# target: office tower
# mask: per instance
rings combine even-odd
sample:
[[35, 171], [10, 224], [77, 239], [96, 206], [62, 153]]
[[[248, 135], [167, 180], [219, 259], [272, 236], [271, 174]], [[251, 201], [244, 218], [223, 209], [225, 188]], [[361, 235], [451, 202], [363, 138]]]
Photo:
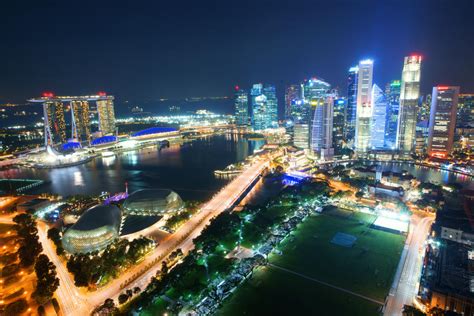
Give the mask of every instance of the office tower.
[[453, 86], [438, 86], [433, 88], [432, 101], [430, 112], [429, 134], [428, 141], [428, 155], [432, 157], [446, 158], [452, 151], [453, 147], [457, 110], [459, 91], [459, 87]]
[[276, 89], [274, 85], [265, 84], [263, 88], [263, 94], [267, 97], [268, 123], [271, 129], [272, 128], [277, 128], [278, 126], [278, 102], [276, 94]]
[[244, 127], [248, 126], [249, 121], [248, 100], [248, 95], [246, 91], [242, 89], [241, 90], [238, 86], [234, 89], [236, 89], [235, 94], [235, 113], [236, 123], [237, 127]]
[[314, 114], [311, 126], [311, 145], [310, 147], [313, 152], [318, 155], [321, 160], [331, 160], [334, 154], [334, 150], [332, 146], [333, 120], [333, 106], [334, 100], [330, 95], [326, 97], [317, 99], [312, 101], [312, 111]]
[[277, 116], [277, 111], [278, 105], [275, 91], [275, 87], [271, 85], [254, 84], [251, 90], [251, 94], [252, 116], [251, 115], [252, 126], [254, 130], [262, 130], [270, 128], [278, 127]]
[[413, 149], [415, 138], [415, 134], [417, 119], [417, 110], [420, 93], [421, 61], [422, 60], [421, 56], [413, 55], [404, 58], [404, 64], [402, 74], [400, 98], [400, 104], [397, 139], [396, 141], [398, 150], [404, 155], [408, 155]]
[[309, 103], [304, 102], [302, 94], [303, 94], [303, 83], [299, 87], [299, 91], [298, 98], [292, 102], [291, 109], [291, 116], [293, 123], [293, 145], [298, 148], [303, 149], [309, 149], [309, 135], [310, 107]]
[[385, 147], [389, 149], [396, 149], [396, 141], [398, 124], [400, 91], [401, 84], [399, 80], [394, 80], [389, 83], [386, 86], [387, 110], [385, 132]]
[[309, 124], [308, 129], [308, 143], [311, 145], [308, 147], [314, 150], [313, 146], [312, 138], [313, 136], [313, 125], [315, 121], [316, 110], [321, 110], [321, 106], [325, 103], [328, 96], [329, 96], [331, 87], [329, 83], [315, 77], [305, 80], [302, 85], [303, 89], [302, 88], [303, 95], [302, 95], [305, 106], [308, 112], [308, 119], [307, 123]]
[[44, 122], [45, 134], [45, 146], [52, 146], [56, 144], [65, 143], [66, 141], [66, 126], [65, 119], [64, 106], [63, 102], [55, 101], [48, 101], [43, 103]]
[[372, 149], [383, 149], [385, 146], [385, 138], [386, 122], [388, 102], [384, 93], [375, 83], [372, 88], [371, 103], [373, 108], [372, 121], [370, 141], [370, 145]]
[[415, 153], [418, 155], [423, 155], [426, 153], [428, 141], [429, 131], [429, 119], [427, 119], [417, 123], [415, 135]]
[[354, 142], [355, 134], [356, 119], [357, 107], [357, 94], [358, 74], [359, 70], [358, 66], [354, 66], [349, 69], [348, 80], [348, 86], [347, 105], [345, 117], [346, 117], [344, 136], [347, 143], [352, 147]]
[[293, 120], [292, 113], [294, 106], [298, 100], [301, 100], [301, 87], [302, 86], [293, 84], [288, 86], [287, 87], [285, 93], [285, 120]]
[[370, 148], [370, 142], [373, 108], [371, 102], [371, 95], [373, 76], [373, 60], [363, 60], [359, 62], [359, 66], [357, 94], [356, 126], [355, 143], [355, 149], [357, 153], [362, 154], [366, 153]]
[[417, 122], [426, 121], [428, 121], [430, 117], [431, 99], [432, 101], [431, 94], [427, 94], [427, 95], [422, 97], [420, 101], [420, 104], [419, 109], [417, 115]]
[[293, 145], [298, 148], [303, 149], [308, 149], [309, 147], [309, 124], [307, 123], [295, 123], [293, 127]]
[[114, 100], [113, 96], [107, 96], [103, 95], [102, 98], [96, 101], [97, 105], [97, 109], [99, 120], [99, 130], [103, 135], [114, 134], [115, 132], [115, 118], [114, 105], [113, 100]]
[[457, 115], [457, 122], [456, 126], [458, 127], [465, 128], [474, 127], [474, 94], [459, 94], [458, 108]]
[[82, 140], [88, 140], [90, 137], [90, 123], [89, 102], [86, 100], [73, 100], [70, 102], [71, 112], [71, 117], [72, 135], [71, 133], [73, 139]]
[[332, 137], [333, 141], [333, 148], [337, 151], [343, 147], [344, 143], [344, 130], [346, 119], [345, 119], [347, 104], [347, 99], [343, 98], [334, 99], [333, 112], [333, 133]]

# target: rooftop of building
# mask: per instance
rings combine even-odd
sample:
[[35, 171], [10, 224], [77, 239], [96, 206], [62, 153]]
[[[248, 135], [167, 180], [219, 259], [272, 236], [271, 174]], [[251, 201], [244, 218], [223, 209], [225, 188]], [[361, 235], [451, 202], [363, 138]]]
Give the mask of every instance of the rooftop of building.
[[121, 232], [120, 230], [120, 235], [128, 235], [145, 229], [157, 223], [163, 216], [149, 216], [133, 215], [129, 215], [124, 218], [122, 225]]
[[173, 132], [179, 131], [175, 128], [171, 127], [151, 127], [132, 134], [131, 136], [134, 137], [138, 137], [148, 135], [158, 134], [162, 133]]
[[444, 209], [438, 211], [436, 215], [436, 219], [433, 227], [435, 230], [439, 230], [443, 227], [453, 229], [460, 230], [466, 233], [474, 234], [474, 217], [471, 213], [469, 209], [463, 208], [458, 209], [450, 208], [445, 207]]
[[184, 204], [179, 195], [175, 192], [171, 190], [167, 189], [143, 189], [134, 192], [130, 194], [123, 204], [123, 208], [126, 213], [135, 212], [145, 211], [149, 210], [156, 212], [165, 213], [174, 211], [184, 206]]
[[450, 241], [446, 241], [440, 246], [439, 253], [436, 259], [434, 274], [429, 278], [429, 286], [432, 291], [454, 294], [474, 299], [474, 290], [471, 286], [471, 280], [474, 280], [474, 260], [469, 260], [469, 253], [473, 249], [466, 245]]
[[81, 231], [85, 231], [92, 230], [106, 226], [112, 226], [114, 227], [120, 225], [121, 219], [121, 211], [117, 206], [113, 205], [99, 205], [88, 209], [70, 229]]

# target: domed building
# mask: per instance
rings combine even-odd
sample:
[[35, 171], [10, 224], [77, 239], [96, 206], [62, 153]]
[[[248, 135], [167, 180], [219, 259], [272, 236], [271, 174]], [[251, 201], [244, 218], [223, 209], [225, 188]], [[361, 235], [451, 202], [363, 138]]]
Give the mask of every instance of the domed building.
[[125, 215], [154, 216], [162, 216], [176, 212], [180, 210], [184, 207], [183, 201], [177, 193], [168, 189], [145, 189], [136, 191], [129, 195], [127, 199], [124, 202], [122, 208]]
[[102, 250], [120, 236], [119, 235], [121, 220], [121, 211], [116, 205], [98, 205], [87, 210], [79, 219], [76, 223], [65, 232], [62, 239], [62, 243], [65, 250], [70, 253], [87, 253], [95, 251]]

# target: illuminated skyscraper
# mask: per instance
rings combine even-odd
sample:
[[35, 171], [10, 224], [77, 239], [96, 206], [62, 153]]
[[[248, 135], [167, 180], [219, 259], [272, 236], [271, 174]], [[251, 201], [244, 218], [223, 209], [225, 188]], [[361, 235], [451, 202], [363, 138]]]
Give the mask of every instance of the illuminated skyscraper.
[[235, 109], [236, 125], [239, 127], [244, 127], [248, 126], [249, 121], [248, 100], [248, 95], [246, 91], [237, 87], [236, 86], [235, 99]]
[[[324, 115], [326, 115], [327, 111], [324, 106], [330, 93], [331, 88], [330, 84], [320, 79], [314, 77], [303, 82], [302, 86], [303, 95], [302, 95], [306, 110], [308, 111], [308, 119], [307, 124], [309, 124], [308, 129], [308, 143], [310, 144], [309, 148], [319, 154], [323, 146], [321, 142], [323, 137], [326, 137], [320, 133], [321, 129], [326, 127], [326, 125], [323, 126]], [[332, 139], [328, 146], [324, 146], [324, 148], [332, 147]], [[332, 116], [331, 118], [331, 131], [332, 129]], [[313, 142], [313, 137], [317, 138]], [[318, 126], [314, 127], [315, 122]], [[332, 103], [331, 106], [330, 104], [332, 114]]]
[[251, 94], [252, 115], [251, 119], [252, 123], [252, 128], [255, 130], [262, 130], [270, 128], [274, 128], [278, 126], [278, 107], [275, 89], [275, 87], [271, 85], [254, 84], [251, 90], [250, 96]]
[[358, 66], [349, 68], [348, 81], [348, 85], [347, 106], [346, 110], [345, 119], [344, 136], [347, 143], [352, 147], [353, 143], [354, 143], [356, 122], [357, 104], [357, 94], [358, 74], [359, 70]]
[[428, 95], [423, 96], [421, 101], [419, 104], [419, 109], [417, 115], [417, 122], [426, 121], [428, 121], [430, 117], [430, 112], [432, 97], [431, 99], [431, 94], [426, 94]]
[[385, 146], [385, 133], [386, 127], [387, 105], [387, 101], [384, 92], [374, 83], [372, 90], [371, 103], [373, 108], [372, 121], [370, 141], [370, 145], [372, 149], [383, 149]]
[[276, 89], [274, 85], [265, 84], [263, 88], [263, 94], [266, 96], [267, 100], [268, 121], [271, 128], [277, 128], [278, 126], [278, 100], [276, 94]]
[[97, 101], [97, 109], [99, 120], [99, 130], [103, 135], [114, 134], [115, 132], [115, 119], [114, 104], [113, 100], [114, 100], [113, 96], [104, 96], [104, 98]]
[[459, 97], [458, 107], [457, 122], [456, 126], [464, 128], [469, 127], [474, 127], [474, 94], [460, 94]]
[[401, 82], [398, 80], [392, 80], [386, 87], [387, 109], [386, 121], [385, 132], [385, 147], [389, 149], [396, 149], [396, 143], [398, 123], [400, 99], [400, 92]]
[[432, 157], [446, 158], [452, 151], [453, 147], [457, 110], [459, 91], [459, 87], [453, 86], [438, 86], [433, 88], [431, 109], [430, 110], [429, 134], [428, 141], [428, 155]]
[[57, 101], [51, 101], [49, 102], [44, 102], [43, 105], [44, 120], [45, 136], [45, 146], [52, 146], [56, 144], [65, 143], [66, 141], [66, 126], [65, 119], [64, 106], [63, 102]]
[[298, 101], [301, 100], [301, 87], [302, 86], [293, 84], [288, 86], [287, 87], [285, 93], [285, 119], [288, 120], [293, 120], [292, 114], [292, 110]]
[[86, 100], [74, 100], [70, 102], [72, 118], [71, 116], [72, 136], [73, 139], [82, 140], [88, 140], [90, 137], [90, 123], [89, 102]]
[[370, 142], [373, 108], [371, 102], [371, 94], [373, 78], [373, 60], [363, 60], [359, 62], [359, 66], [357, 90], [357, 103], [355, 145], [356, 152], [360, 154], [366, 153], [370, 148]]
[[334, 99], [333, 112], [333, 131], [332, 135], [333, 141], [333, 149], [338, 150], [342, 148], [344, 143], [344, 130], [346, 119], [345, 119], [347, 104], [347, 99], [343, 98]]
[[420, 93], [421, 61], [422, 60], [421, 56], [413, 55], [404, 58], [404, 64], [402, 74], [400, 98], [400, 105], [398, 125], [397, 143], [397, 147], [402, 154], [406, 155], [413, 151], [415, 140], [415, 135], [417, 119], [417, 110]]
[[311, 129], [311, 150], [323, 160], [329, 160], [334, 156], [334, 151], [332, 139], [333, 131], [333, 105], [334, 101], [332, 97], [328, 96], [328, 97], [315, 100], [312, 101], [312, 111], [314, 114]]

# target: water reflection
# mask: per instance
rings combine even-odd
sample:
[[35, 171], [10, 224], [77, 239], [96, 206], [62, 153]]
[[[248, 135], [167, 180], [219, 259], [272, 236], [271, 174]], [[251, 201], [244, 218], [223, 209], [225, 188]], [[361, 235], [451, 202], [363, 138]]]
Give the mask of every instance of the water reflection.
[[0, 177], [42, 179], [49, 182], [37, 188], [32, 193], [50, 192], [64, 196], [76, 194], [99, 194], [103, 191], [114, 192], [120, 192], [124, 190], [124, 183], [128, 182], [130, 191], [145, 188], [169, 188], [175, 190], [186, 200], [193, 199], [206, 200], [229, 180], [216, 179], [213, 172], [217, 169], [223, 169], [228, 165], [242, 160], [255, 150], [260, 148], [263, 143], [250, 141], [239, 137], [221, 135], [198, 140], [180, 145], [174, 145], [160, 150], [155, 146], [118, 154], [117, 157], [97, 158], [86, 164], [69, 168], [53, 169], [35, 169], [23, 168], [0, 171]]

